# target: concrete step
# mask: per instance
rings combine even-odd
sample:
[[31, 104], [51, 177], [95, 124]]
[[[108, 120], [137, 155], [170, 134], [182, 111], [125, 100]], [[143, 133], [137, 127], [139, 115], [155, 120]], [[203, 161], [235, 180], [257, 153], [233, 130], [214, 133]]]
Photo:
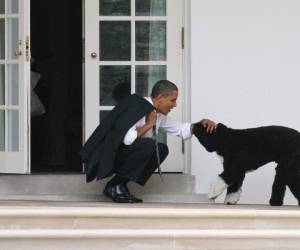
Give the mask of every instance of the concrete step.
[[269, 230], [273, 229], [300, 230], [300, 210], [291, 208], [285, 209], [250, 208], [246, 206], [238, 206], [231, 209], [227, 206], [192, 204], [188, 204], [191, 206], [179, 206], [175, 204], [164, 204], [120, 205], [108, 203], [84, 203], [86, 206], [79, 205], [79, 202], [76, 206], [68, 203], [61, 204], [54, 206], [47, 202], [48, 206], [0, 206], [0, 229], [9, 229], [13, 228], [22, 229], [124, 229], [141, 229], [145, 230], [154, 229], [197, 229], [201, 230], [237, 229], [249, 230], [254, 229]]
[[[34, 174], [30, 175], [0, 175], [0, 195], [10, 194], [21, 195], [45, 195], [43, 194], [52, 195], [99, 195], [104, 187], [109, 178], [99, 181], [94, 181], [90, 183], [86, 183], [85, 176], [84, 174]], [[162, 182], [157, 174], [154, 174], [149, 180], [144, 187], [142, 187], [133, 183], [129, 183], [129, 187], [137, 194], [146, 193], [152, 194], [163, 193], [193, 193], [194, 191], [195, 180], [194, 176], [182, 174], [164, 174], [164, 182]]]
[[[104, 196], [100, 194], [96, 195], [49, 195], [16, 195], [10, 194], [8, 195], [0, 195], [0, 200], [15, 201], [21, 200], [34, 201], [62, 201], [85, 202], [92, 201], [101, 202], [111, 202], [111, 200]], [[146, 193], [138, 195], [139, 198], [142, 198], [144, 202], [155, 203], [155, 202], [176, 203], [209, 203], [213, 202], [208, 199], [206, 194], [174, 194], [170, 193], [164, 194], [165, 193], [159, 194], [148, 194]]]
[[300, 230], [217, 230], [176, 230], [172, 229], [168, 230], [119, 230], [114, 230], [0, 230], [0, 248], [12, 250], [18, 249], [43, 250], [52, 250], [56, 249], [71, 250], [80, 250], [84, 249], [95, 250], [125, 249], [132, 250], [142, 250], [146, 249], [153, 250], [188, 250], [186, 249], [208, 250], [299, 250], [300, 234]]
[[[102, 195], [102, 191], [106, 183], [109, 179], [102, 180], [98, 182], [95, 181], [87, 184], [85, 181], [85, 175], [81, 174], [48, 174], [50, 175], [42, 174], [38, 175], [4, 175], [0, 176], [0, 199], [5, 200], [43, 200], [66, 201], [109, 201]], [[154, 174], [143, 188], [135, 183], [129, 183], [129, 187], [132, 193], [148, 202], [168, 202], [191, 203], [205, 203], [210, 202], [205, 194], [195, 194], [194, 191], [195, 180], [194, 176], [181, 174], [164, 174], [164, 182], [162, 182], [157, 174]]]
[[233, 249], [245, 250], [256, 249], [299, 250], [300, 238], [300, 211], [298, 207], [286, 206], [277, 208], [266, 206], [249, 206], [245, 205], [229, 206], [214, 204], [174, 204], [166, 203], [122, 204], [91, 202], [72, 202], [0, 201], [0, 249], [28, 249], [32, 250], [39, 249], [130, 249], [175, 249], [228, 250]]

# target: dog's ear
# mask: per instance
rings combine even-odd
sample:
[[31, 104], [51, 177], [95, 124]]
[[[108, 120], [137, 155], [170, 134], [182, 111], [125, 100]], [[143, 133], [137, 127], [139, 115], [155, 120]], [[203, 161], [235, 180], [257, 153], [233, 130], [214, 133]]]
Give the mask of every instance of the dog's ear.
[[194, 135], [198, 138], [204, 134], [205, 132], [205, 127], [200, 123], [196, 123], [194, 126], [193, 131]]

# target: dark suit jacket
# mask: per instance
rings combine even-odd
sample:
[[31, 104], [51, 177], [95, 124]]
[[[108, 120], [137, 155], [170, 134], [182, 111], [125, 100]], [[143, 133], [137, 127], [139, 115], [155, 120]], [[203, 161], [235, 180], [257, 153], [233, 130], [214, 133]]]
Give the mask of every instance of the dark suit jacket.
[[87, 141], [80, 152], [82, 160], [85, 164], [86, 177], [87, 183], [95, 179], [101, 179], [112, 175], [114, 171], [114, 164], [117, 151], [122, 142], [124, 137], [129, 129], [139, 120], [155, 108], [145, 99], [135, 94], [125, 97], [107, 116], [106, 116]]

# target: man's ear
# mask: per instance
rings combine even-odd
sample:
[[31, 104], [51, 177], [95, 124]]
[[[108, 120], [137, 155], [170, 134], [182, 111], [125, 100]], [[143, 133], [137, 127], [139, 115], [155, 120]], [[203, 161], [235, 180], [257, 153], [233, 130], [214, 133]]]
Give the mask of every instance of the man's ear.
[[196, 123], [195, 125], [194, 123], [193, 131], [195, 136], [198, 137], [202, 136], [205, 132], [205, 127], [200, 123]]
[[156, 100], [160, 101], [163, 97], [166, 97], [164, 95], [160, 94], [159, 93], [156, 97], [155, 96]]

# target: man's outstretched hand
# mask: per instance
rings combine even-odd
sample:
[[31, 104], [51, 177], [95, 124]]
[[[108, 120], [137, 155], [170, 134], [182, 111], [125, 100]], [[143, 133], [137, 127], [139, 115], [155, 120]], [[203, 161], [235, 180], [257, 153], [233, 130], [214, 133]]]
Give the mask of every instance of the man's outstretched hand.
[[[197, 122], [197, 123], [201, 123], [206, 129], [206, 130], [208, 133], [212, 133], [215, 132], [216, 128], [217, 128], [217, 124], [215, 122], [208, 119], [203, 119], [199, 122]], [[193, 128], [196, 123], [195, 123], [194, 122], [191, 126], [192, 134], [193, 132]]]
[[217, 127], [217, 124], [215, 122], [208, 119], [204, 119], [199, 122], [205, 127], [207, 132], [210, 133], [216, 132], [215, 131]]

